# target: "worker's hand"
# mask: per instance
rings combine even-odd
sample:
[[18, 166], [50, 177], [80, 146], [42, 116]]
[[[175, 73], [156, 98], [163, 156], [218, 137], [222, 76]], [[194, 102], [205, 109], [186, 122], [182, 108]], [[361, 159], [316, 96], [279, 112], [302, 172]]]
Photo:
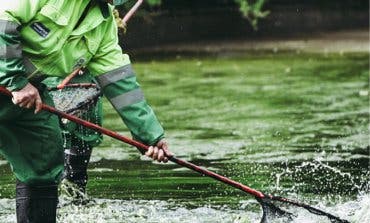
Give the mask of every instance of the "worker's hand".
[[13, 91], [12, 94], [13, 98], [12, 99], [13, 103], [21, 107], [26, 108], [31, 108], [35, 107], [35, 114], [41, 111], [42, 105], [42, 101], [40, 95], [38, 91], [32, 84], [28, 83], [24, 88], [18, 91]]
[[150, 146], [148, 150], [145, 154], [147, 156], [153, 159], [153, 160], [157, 160], [159, 162], [164, 162], [164, 163], [168, 162], [168, 158], [174, 155], [168, 150], [168, 145], [165, 139], [161, 139], [155, 146]]

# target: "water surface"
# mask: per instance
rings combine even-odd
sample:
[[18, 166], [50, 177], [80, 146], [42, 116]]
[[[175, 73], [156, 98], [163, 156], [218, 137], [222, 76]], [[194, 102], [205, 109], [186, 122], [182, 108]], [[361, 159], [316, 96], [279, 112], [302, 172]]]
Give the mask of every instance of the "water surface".
[[[162, 59], [135, 61], [134, 66], [147, 99], [153, 107], [166, 130], [166, 134], [172, 150], [177, 156], [241, 182], [258, 190], [299, 200], [318, 207], [353, 222], [370, 222], [368, 210], [370, 201], [369, 178], [369, 55], [364, 53], [326, 54], [288, 52], [231, 53], [220, 55], [169, 55]], [[258, 222], [260, 218], [260, 209], [253, 197], [230, 187], [173, 164], [159, 164], [139, 156], [136, 149], [106, 137], [102, 145], [94, 151], [89, 173], [88, 193], [95, 201], [84, 207], [69, 205], [66, 199], [62, 197], [59, 212], [59, 222]], [[0, 222], [11, 222], [15, 221], [14, 208], [14, 179], [6, 162], [0, 160]], [[128, 131], [110, 106], [106, 105], [104, 126], [129, 136]], [[292, 209], [298, 215], [294, 222], [330, 222], [326, 219], [314, 216], [302, 210]]]

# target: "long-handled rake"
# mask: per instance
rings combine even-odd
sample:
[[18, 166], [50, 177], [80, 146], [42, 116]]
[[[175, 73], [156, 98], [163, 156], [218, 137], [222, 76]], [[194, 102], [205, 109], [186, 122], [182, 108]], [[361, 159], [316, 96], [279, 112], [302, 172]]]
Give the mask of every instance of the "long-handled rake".
[[138, 0], [133, 6], [126, 14], [122, 20], [122, 22], [126, 25], [128, 21], [134, 14], [139, 8], [143, 2], [143, 0]]
[[[203, 175], [211, 177], [226, 184], [239, 189], [255, 197], [255, 198], [262, 207], [263, 213], [261, 223], [265, 223], [272, 222], [269, 220], [276, 218], [282, 218], [291, 219], [295, 216], [293, 214], [278, 207], [271, 202], [276, 201], [303, 208], [316, 215], [326, 216], [332, 223], [349, 223], [349, 221], [340, 218], [329, 213], [304, 203], [277, 196], [268, 195], [221, 175], [186, 161], [179, 159], [173, 156], [168, 159], [177, 164], [195, 171]], [[128, 144], [144, 150], [148, 150], [149, 146], [123, 136], [115, 132], [92, 123], [86, 121], [75, 116], [60, 111], [53, 107], [43, 104], [42, 106], [42, 110], [52, 113], [62, 118], [64, 118], [90, 129], [111, 137]], [[11, 97], [12, 95], [6, 88], [0, 87], [0, 93], [7, 95]]]

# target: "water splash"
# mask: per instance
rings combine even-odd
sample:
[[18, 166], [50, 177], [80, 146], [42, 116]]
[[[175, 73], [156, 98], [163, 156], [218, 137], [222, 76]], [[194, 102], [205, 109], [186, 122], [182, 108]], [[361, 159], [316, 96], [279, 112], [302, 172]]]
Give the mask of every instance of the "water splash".
[[94, 205], [82, 206], [71, 205], [63, 207], [59, 211], [58, 220], [61, 222], [71, 223], [78, 222], [157, 222], [187, 222], [191, 223], [204, 222], [226, 222], [245, 223], [259, 221], [256, 215], [247, 211], [235, 210], [231, 210], [224, 207], [218, 207], [206, 206], [194, 208], [188, 208], [185, 206], [177, 204], [173, 201], [143, 200], [128, 201], [118, 200], [96, 199]]
[[281, 185], [282, 181], [287, 180], [284, 178], [288, 178], [295, 184], [290, 188], [286, 188], [283, 190], [296, 192], [301, 191], [322, 195], [324, 194], [329, 195], [336, 195], [337, 199], [341, 195], [352, 195], [360, 193], [368, 187], [370, 177], [369, 172], [359, 175], [352, 175], [351, 172], [347, 172], [331, 165], [327, 162], [323, 162], [321, 158], [318, 158], [312, 161], [303, 162], [296, 166], [290, 166], [286, 162], [286, 167], [282, 172], [275, 174], [275, 189], [278, 191], [282, 189]]
[[[259, 222], [261, 215], [260, 210], [255, 208], [255, 201], [249, 200], [241, 201], [238, 209], [231, 209], [226, 206], [215, 206], [207, 205], [193, 208], [189, 207], [185, 203], [172, 200], [168, 201], [150, 200], [123, 200], [97, 199], [86, 205], [77, 205], [71, 204], [58, 208], [58, 222], [72, 223], [79, 222], [155, 222], [192, 223], [206, 223], [210, 222], [235, 223], [250, 223]], [[370, 212], [368, 211], [370, 207], [370, 193], [359, 197], [353, 200], [337, 204], [333, 206], [328, 206], [323, 203], [318, 203], [315, 206], [334, 214], [353, 223], [361, 223], [370, 222]], [[11, 223], [15, 222], [15, 201], [12, 199], [0, 199], [0, 222], [5, 223]], [[302, 209], [292, 208], [296, 216], [291, 223], [323, 223], [330, 222], [327, 218], [314, 215]], [[61, 203], [65, 201], [61, 200]]]

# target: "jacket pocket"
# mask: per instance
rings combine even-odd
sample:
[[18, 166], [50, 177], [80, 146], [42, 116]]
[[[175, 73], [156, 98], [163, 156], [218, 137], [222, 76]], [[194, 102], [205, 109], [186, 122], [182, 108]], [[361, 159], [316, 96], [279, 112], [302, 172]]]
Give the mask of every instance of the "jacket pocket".
[[66, 37], [68, 34], [68, 15], [64, 15], [60, 13], [57, 9], [50, 4], [46, 4], [36, 15], [33, 20], [23, 27], [22, 31], [21, 31], [24, 43], [24, 50], [32, 54], [36, 54], [39, 56], [48, 56], [54, 52], [56, 52], [60, 50], [64, 44]]
[[41, 9], [40, 14], [48, 18], [52, 21], [61, 26], [66, 26], [68, 23], [68, 18], [59, 12], [56, 8], [49, 4], [47, 4]]

